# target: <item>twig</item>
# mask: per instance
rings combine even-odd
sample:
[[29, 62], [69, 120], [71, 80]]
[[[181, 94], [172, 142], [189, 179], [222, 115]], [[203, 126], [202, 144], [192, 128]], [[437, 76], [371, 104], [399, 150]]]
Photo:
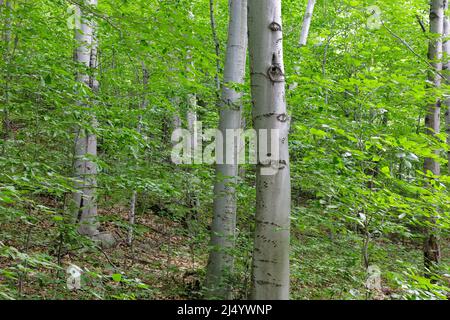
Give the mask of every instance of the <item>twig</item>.
[[423, 32], [426, 33], [426, 29], [422, 20], [419, 15], [416, 15], [417, 20], [420, 25]]
[[445, 76], [440, 73], [428, 60], [424, 58], [419, 54], [414, 51], [414, 50], [406, 41], [396, 34], [389, 28], [385, 25], [384, 21], [381, 21], [381, 22], [383, 26], [392, 36], [398, 40], [404, 45], [406, 46], [406, 48], [419, 58], [422, 62], [424, 62], [437, 74], [442, 78], [445, 79]]
[[[22, 296], [23, 290], [23, 282], [26, 274], [26, 270], [28, 265], [28, 262], [26, 258], [25, 257], [24, 264], [24, 269], [21, 273], [19, 277], [18, 290], [19, 296]], [[26, 240], [25, 248], [24, 253], [27, 254], [28, 254], [29, 247], [31, 236], [32, 226], [30, 226], [27, 233]]]
[[118, 269], [117, 268], [113, 262], [111, 260], [107, 254], [101, 247], [97, 245], [96, 248], [99, 249], [106, 258], [110, 264], [114, 269]]

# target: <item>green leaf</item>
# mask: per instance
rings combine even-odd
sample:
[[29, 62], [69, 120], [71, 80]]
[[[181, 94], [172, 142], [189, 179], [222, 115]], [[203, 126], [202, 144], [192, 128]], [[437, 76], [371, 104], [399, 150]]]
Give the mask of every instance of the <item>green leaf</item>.
[[114, 274], [111, 276], [114, 281], [116, 282], [120, 282], [122, 279], [122, 275], [120, 274]]
[[388, 166], [386, 166], [382, 168], [381, 171], [381, 172], [387, 176], [391, 177], [389, 176], [391, 176], [390, 169]]

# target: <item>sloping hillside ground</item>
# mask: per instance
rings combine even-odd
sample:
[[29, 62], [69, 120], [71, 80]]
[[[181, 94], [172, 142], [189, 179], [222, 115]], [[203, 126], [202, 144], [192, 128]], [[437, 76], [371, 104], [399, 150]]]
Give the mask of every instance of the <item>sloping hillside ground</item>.
[[[9, 299], [201, 299], [201, 282], [204, 277], [207, 254], [207, 237], [187, 231], [186, 226], [151, 212], [139, 216], [135, 240], [131, 249], [125, 242], [127, 231], [125, 224], [127, 212], [125, 208], [112, 208], [101, 212], [105, 229], [114, 234], [118, 242], [114, 248], [102, 249], [87, 241], [80, 244], [78, 240], [71, 245], [70, 234], [73, 230], [66, 231], [65, 240], [61, 241], [61, 232], [56, 223], [50, 223], [45, 219], [32, 224], [17, 221], [0, 225], [0, 298]], [[292, 285], [291, 294], [293, 299], [359, 299], [374, 298], [365, 290], [366, 275], [361, 263], [361, 240], [356, 236], [345, 234], [331, 236], [316, 224], [300, 232], [293, 228], [292, 253]], [[371, 260], [382, 270], [382, 299], [419, 298], [435, 298], [435, 294], [445, 292], [413, 272], [411, 268], [422, 263], [421, 247], [416, 243], [403, 241], [394, 242], [378, 238], [370, 247]], [[65, 270], [71, 263], [83, 269], [81, 290], [69, 291], [66, 285], [67, 275]], [[248, 261], [246, 266], [238, 265], [237, 283], [241, 286], [235, 295], [242, 298], [249, 289]], [[449, 265], [450, 255], [447, 245], [443, 245], [444, 265]], [[21, 236], [17, 241], [18, 232]]]

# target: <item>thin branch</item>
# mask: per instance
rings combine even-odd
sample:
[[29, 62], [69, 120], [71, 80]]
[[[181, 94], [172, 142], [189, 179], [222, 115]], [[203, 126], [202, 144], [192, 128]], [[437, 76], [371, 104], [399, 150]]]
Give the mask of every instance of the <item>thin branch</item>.
[[216, 24], [214, 14], [214, 0], [210, 0], [210, 19], [212, 34], [213, 40], [215, 45], [216, 61], [216, 73], [215, 77], [216, 85], [217, 90], [220, 90], [220, 82], [219, 78], [220, 68], [220, 44], [217, 35]]
[[426, 59], [416, 52], [414, 50], [406, 41], [396, 34], [389, 28], [388, 28], [384, 22], [385, 21], [381, 21], [381, 22], [383, 26], [392, 36], [398, 40], [410, 51], [416, 56], [423, 62], [427, 64], [432, 70], [442, 78], [445, 79], [445, 76], [440, 72]]
[[422, 20], [419, 15], [416, 15], [417, 20], [420, 25], [423, 32], [426, 33], [426, 29], [424, 24]]
[[114, 269], [118, 269], [117, 268], [114, 263], [113, 263], [108, 255], [101, 247], [101, 246], [96, 245], [95, 247], [100, 251], [101, 251], [104, 256], [105, 256], [107, 260]]

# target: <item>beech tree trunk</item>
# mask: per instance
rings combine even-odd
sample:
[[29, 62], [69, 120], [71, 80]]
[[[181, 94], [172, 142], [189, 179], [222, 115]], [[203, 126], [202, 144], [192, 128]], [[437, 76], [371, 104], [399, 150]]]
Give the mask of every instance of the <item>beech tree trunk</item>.
[[[191, 134], [190, 148], [188, 150], [188, 155], [195, 163], [195, 151], [197, 147], [198, 140], [196, 128], [196, 124], [198, 120], [197, 117], [197, 107], [198, 109], [197, 100], [197, 94], [194, 92], [187, 94], [187, 102], [188, 108], [186, 114], [187, 125], [188, 129]], [[188, 75], [187, 78], [190, 81], [195, 81], [194, 77], [192, 74], [192, 70], [195, 66], [194, 65], [194, 59], [190, 48], [188, 51], [187, 59], [188, 65], [186, 70]], [[189, 11], [189, 17], [191, 20], [195, 18], [194, 17], [191, 11]]]
[[308, 37], [314, 9], [316, 1], [317, 0], [308, 0], [308, 2], [305, 14], [303, 21], [300, 39], [299, 44], [301, 46], [306, 45]]
[[243, 83], [245, 75], [247, 42], [247, 0], [231, 0], [229, 4], [229, 16], [228, 39], [224, 75], [224, 83], [220, 105], [220, 118], [219, 129], [224, 137], [223, 158], [227, 160], [227, 154], [232, 152], [234, 163], [216, 164], [216, 179], [214, 191], [214, 213], [211, 230], [211, 248], [207, 271], [207, 284], [209, 297], [225, 299], [231, 299], [231, 289], [229, 285], [230, 276], [233, 270], [234, 258], [230, 250], [234, 248], [236, 221], [236, 188], [238, 173], [238, 151], [240, 147], [239, 140], [232, 149], [227, 149], [226, 131], [230, 129], [235, 130], [241, 129], [242, 93], [233, 89], [231, 85]]
[[[428, 58], [434, 70], [430, 70], [429, 75], [429, 83], [433, 83], [433, 87], [441, 87], [441, 77], [439, 73], [442, 69], [442, 40], [444, 20], [444, 0], [432, 0], [430, 10], [430, 32], [433, 37], [429, 43]], [[429, 268], [433, 265], [439, 263], [440, 257], [440, 251], [438, 237], [433, 227], [427, 227], [424, 246], [424, 259], [425, 267]], [[441, 102], [439, 98], [435, 103], [431, 104], [428, 108], [425, 120], [426, 133], [431, 136], [434, 136], [440, 132], [440, 106]], [[424, 162], [424, 173], [431, 172], [435, 175], [440, 175], [440, 167], [438, 162], [434, 159], [430, 158], [426, 158]], [[429, 220], [430, 224], [434, 224], [435, 220], [432, 216]], [[439, 154], [438, 149], [434, 153]]]
[[[76, 191], [73, 195], [74, 205], [74, 214], [79, 224], [78, 233], [92, 237], [98, 235], [96, 192], [97, 183], [96, 179], [97, 171], [96, 163], [92, 160], [97, 156], [97, 137], [94, 133], [80, 126], [76, 129], [74, 174], [76, 182], [75, 187]], [[78, 74], [77, 80], [91, 88], [92, 91], [97, 92], [99, 85], [95, 75], [95, 71], [98, 65], [97, 60], [97, 50], [98, 44], [95, 35], [95, 23], [81, 8], [77, 6], [77, 14], [80, 14], [81, 20], [81, 30], [76, 30], [76, 39], [78, 43], [78, 47], [76, 51], [76, 61], [92, 71], [90, 75], [83, 72]], [[89, 114], [91, 125], [94, 129], [97, 125], [95, 115]], [[97, 0], [85, 0], [84, 3], [87, 7], [97, 5]]]
[[[127, 238], [127, 244], [131, 247], [133, 240], [133, 233], [135, 222], [135, 212], [137, 200], [137, 191], [133, 190], [130, 203], [130, 209], [128, 217], [129, 227]], [[142, 102], [139, 109], [142, 111], [146, 109], [148, 104], [147, 95], [148, 84], [149, 78], [149, 74], [144, 62], [142, 62], [143, 86], [144, 92]], [[142, 114], [138, 116], [137, 132], [140, 136], [142, 129]]]
[[[289, 299], [289, 251], [291, 194], [288, 143], [289, 119], [286, 108], [282, 37], [281, 0], [248, 0], [248, 18], [252, 101], [253, 107], [252, 115], [255, 128], [258, 134], [258, 160], [256, 176], [256, 224], [252, 274], [252, 298], [257, 300], [266, 299]], [[268, 129], [270, 149], [266, 147], [267, 143], [261, 138], [265, 136]]]
[[[447, 13], [444, 17], [443, 34], [444, 35], [443, 52], [445, 59], [443, 63], [443, 72], [445, 79], [446, 85], [450, 85], [450, 39], [447, 38], [450, 36], [450, 18]], [[446, 95], [444, 102], [446, 121], [447, 144], [450, 148], [450, 95]], [[448, 173], [450, 176], [450, 151], [448, 151]], [[447, 12], [448, 8], [448, 0], [445, 0], [444, 12]]]
[[[216, 87], [219, 92], [220, 89], [220, 81], [219, 77], [220, 69], [220, 43], [217, 34], [215, 17], [214, 12], [214, 0], [210, 0], [210, 19], [212, 35], [215, 47], [216, 61], [216, 73], [215, 77]], [[245, 0], [243, 1], [246, 2]]]

